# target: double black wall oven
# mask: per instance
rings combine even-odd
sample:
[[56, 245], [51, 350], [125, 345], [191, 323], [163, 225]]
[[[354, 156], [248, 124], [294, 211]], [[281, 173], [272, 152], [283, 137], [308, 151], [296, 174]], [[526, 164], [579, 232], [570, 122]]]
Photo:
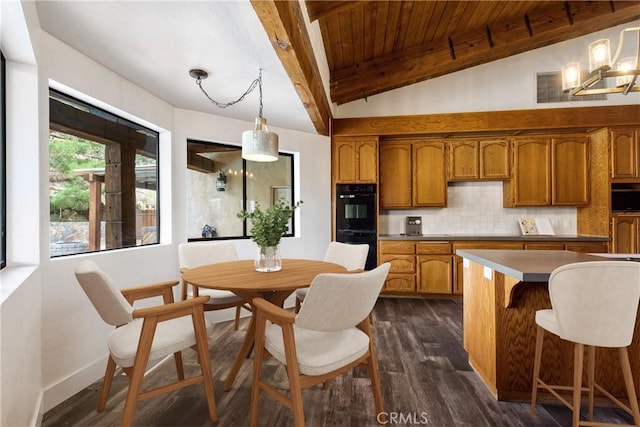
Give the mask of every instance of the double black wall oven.
[[377, 266], [377, 241], [376, 184], [336, 184], [336, 241], [354, 244], [361, 244], [365, 243], [370, 246], [365, 269], [370, 270]]

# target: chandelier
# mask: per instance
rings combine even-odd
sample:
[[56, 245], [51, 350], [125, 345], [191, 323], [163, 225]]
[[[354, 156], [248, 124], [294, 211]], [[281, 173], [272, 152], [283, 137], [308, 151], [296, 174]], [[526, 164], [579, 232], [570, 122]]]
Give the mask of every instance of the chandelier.
[[208, 73], [201, 69], [191, 69], [188, 74], [195, 79], [197, 85], [210, 102], [220, 108], [226, 108], [241, 101], [258, 86], [259, 92], [259, 112], [258, 116], [255, 120], [255, 126], [253, 130], [247, 130], [242, 133], [242, 158], [250, 161], [263, 162], [269, 162], [278, 160], [278, 135], [267, 128], [267, 122], [262, 113], [263, 108], [262, 91], [262, 70], [259, 71], [259, 75], [249, 86], [249, 87], [237, 100], [226, 103], [221, 103], [213, 99], [205, 90], [202, 86], [202, 81], [208, 77]]
[[[640, 27], [634, 27], [621, 30], [617, 49], [612, 59], [610, 52], [610, 39], [600, 39], [589, 44], [589, 76], [584, 82], [580, 81], [581, 75], [579, 62], [572, 62], [562, 67], [562, 85], [563, 91], [575, 96], [617, 93], [627, 94], [640, 91], [637, 80], [640, 73], [640, 68], [638, 64], [638, 57], [640, 57]], [[636, 56], [618, 59], [622, 51], [624, 36], [625, 32], [637, 32], [637, 47]], [[608, 78], [615, 78], [615, 86], [595, 88], [596, 84]]]

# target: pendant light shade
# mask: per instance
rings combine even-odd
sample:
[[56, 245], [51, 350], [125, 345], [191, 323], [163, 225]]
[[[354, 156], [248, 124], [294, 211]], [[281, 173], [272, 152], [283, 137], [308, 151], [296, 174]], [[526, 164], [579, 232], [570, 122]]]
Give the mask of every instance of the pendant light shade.
[[269, 162], [278, 160], [278, 134], [269, 131], [266, 125], [266, 119], [263, 117], [257, 117], [255, 123], [255, 129], [242, 132], [242, 158], [252, 161], [263, 162]]

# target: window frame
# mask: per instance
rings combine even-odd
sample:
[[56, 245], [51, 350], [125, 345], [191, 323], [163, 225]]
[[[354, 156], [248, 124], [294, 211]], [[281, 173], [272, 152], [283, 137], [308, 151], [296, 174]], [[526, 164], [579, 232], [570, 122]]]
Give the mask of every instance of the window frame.
[[[226, 236], [204, 237], [187, 237], [188, 242], [224, 240], [245, 240], [253, 237], [249, 232], [251, 227], [250, 220], [243, 220], [242, 225], [242, 236]], [[292, 206], [295, 202], [295, 164], [294, 153], [290, 153], [279, 151], [277, 155], [281, 156], [288, 157], [291, 165], [290, 177], [291, 187], [291, 199], [289, 202]], [[187, 138], [187, 144], [192, 143], [219, 146], [227, 148], [234, 148], [241, 152], [241, 146], [220, 142], [208, 141], [192, 138]], [[247, 176], [242, 174], [242, 210], [247, 210], [249, 205], [247, 186]], [[291, 219], [291, 226], [287, 233], [283, 234], [283, 237], [295, 237], [296, 233], [296, 215], [294, 214]], [[242, 170], [247, 171], [247, 164], [255, 163], [242, 158]]]
[[[117, 250], [138, 248], [160, 244], [161, 240], [160, 193], [161, 195], [160, 170], [160, 133], [150, 127], [98, 106], [57, 89], [49, 86], [49, 100], [56, 99], [61, 102], [60, 98], [62, 98], [75, 107], [87, 112], [93, 116], [100, 118], [106, 121], [114, 122], [145, 134], [151, 134], [155, 139], [155, 187], [156, 218], [155, 223], [156, 241], [151, 243], [144, 243], [132, 245], [123, 245], [119, 247], [91, 250], [79, 252], [60, 254], [55, 255], [51, 253], [49, 255], [50, 259], [60, 258], [66, 256], [89, 254]], [[49, 125], [49, 132], [53, 131], [51, 125], [52, 121], [50, 116]], [[81, 136], [83, 139], [91, 140], [86, 136]], [[81, 129], [75, 129], [76, 132], [81, 132]], [[73, 135], [77, 135], [71, 132], [64, 132]], [[100, 136], [96, 135], [96, 140], [100, 139]], [[49, 219], [49, 229], [51, 222]]]
[[0, 50], [0, 223], [0, 269], [6, 268], [7, 262], [7, 237], [6, 233], [7, 227], [7, 199], [6, 194], [7, 190], [6, 183], [7, 179], [6, 168], [6, 147], [7, 143], [6, 134], [6, 60], [4, 55]]

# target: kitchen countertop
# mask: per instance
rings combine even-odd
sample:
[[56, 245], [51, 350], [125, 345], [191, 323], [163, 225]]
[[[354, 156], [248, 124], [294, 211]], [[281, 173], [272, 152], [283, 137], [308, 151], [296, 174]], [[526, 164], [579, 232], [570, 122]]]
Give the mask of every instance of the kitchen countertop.
[[602, 236], [576, 235], [543, 235], [533, 236], [511, 235], [494, 235], [472, 234], [432, 234], [414, 235], [394, 234], [378, 235], [378, 240], [407, 240], [430, 241], [462, 241], [466, 240], [483, 241], [606, 241], [610, 241], [610, 237]]
[[456, 255], [478, 263], [517, 280], [527, 282], [546, 282], [553, 270], [563, 265], [576, 262], [601, 261], [609, 259], [601, 256], [561, 250], [527, 251], [522, 250], [457, 250]]

